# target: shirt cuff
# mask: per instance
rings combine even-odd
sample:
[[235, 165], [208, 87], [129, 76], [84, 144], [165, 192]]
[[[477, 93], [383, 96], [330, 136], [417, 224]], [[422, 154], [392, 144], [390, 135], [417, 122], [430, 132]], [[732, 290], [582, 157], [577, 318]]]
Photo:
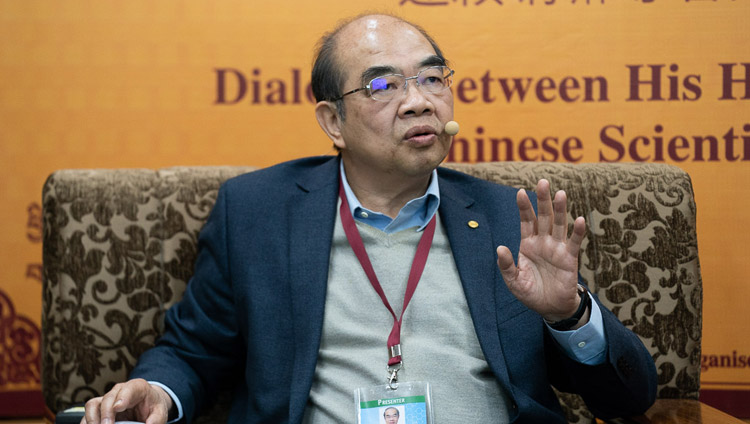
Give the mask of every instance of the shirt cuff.
[[179, 399], [171, 389], [165, 385], [159, 382], [153, 381], [148, 381], [149, 384], [159, 387], [166, 391], [171, 398], [174, 404], [177, 408], [177, 416], [174, 420], [169, 420], [168, 423], [173, 423], [178, 421], [183, 418], [183, 409], [181, 403]]
[[553, 337], [569, 357], [581, 363], [589, 365], [598, 365], [604, 362], [606, 355], [607, 342], [604, 334], [603, 321], [601, 311], [597, 303], [589, 292], [592, 301], [589, 322], [575, 330], [569, 331], [560, 331], [552, 329], [549, 325], [545, 324]]

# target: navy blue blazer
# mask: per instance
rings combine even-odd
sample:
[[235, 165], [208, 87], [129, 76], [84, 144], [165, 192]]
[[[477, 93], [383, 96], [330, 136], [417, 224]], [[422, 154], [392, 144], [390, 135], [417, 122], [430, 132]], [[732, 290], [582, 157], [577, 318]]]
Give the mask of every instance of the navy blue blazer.
[[[160, 381], [173, 389], [183, 406], [188, 422], [220, 389], [231, 388], [234, 397], [230, 414], [230, 423], [296, 423], [302, 420], [313, 378], [322, 330], [330, 251], [335, 220], [339, 179], [338, 158], [330, 156], [299, 159], [233, 178], [222, 185], [214, 208], [200, 236], [195, 272], [180, 303], [171, 308], [165, 316], [165, 333], [155, 347], [142, 355], [131, 376]], [[625, 328], [608, 309], [601, 306], [608, 345], [607, 362], [596, 366], [583, 365], [567, 357], [547, 333], [541, 317], [521, 304], [506, 288], [496, 264], [496, 246], [508, 245], [516, 256], [520, 240], [519, 217], [515, 199], [517, 190], [440, 168], [438, 172], [441, 197], [439, 212], [448, 236], [480, 345], [495, 376], [513, 401], [510, 413], [513, 422], [546, 423], [565, 422], [559, 403], [549, 386], [582, 395], [591, 411], [601, 417], [640, 414], [654, 402], [656, 387], [656, 373], [653, 360], [636, 335]], [[474, 230], [466, 224], [472, 219], [481, 224]]]

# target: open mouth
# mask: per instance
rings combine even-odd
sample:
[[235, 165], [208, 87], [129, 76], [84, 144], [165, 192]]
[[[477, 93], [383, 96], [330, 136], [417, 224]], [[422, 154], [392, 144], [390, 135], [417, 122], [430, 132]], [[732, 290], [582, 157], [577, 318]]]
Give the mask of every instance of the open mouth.
[[436, 131], [432, 127], [428, 126], [418, 126], [410, 129], [405, 135], [405, 139], [412, 142], [423, 143], [432, 141], [436, 135]]

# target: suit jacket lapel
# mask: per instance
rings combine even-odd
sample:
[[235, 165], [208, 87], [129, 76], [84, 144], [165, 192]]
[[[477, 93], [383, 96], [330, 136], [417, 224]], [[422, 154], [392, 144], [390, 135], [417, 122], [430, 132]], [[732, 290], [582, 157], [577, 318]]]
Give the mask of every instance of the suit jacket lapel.
[[[488, 201], [477, 202], [472, 196], [469, 184], [461, 184], [442, 178], [439, 180], [441, 195], [440, 213], [446, 229], [454, 258], [463, 286], [476, 332], [486, 359], [500, 381], [504, 386], [509, 387], [509, 379], [501, 342], [499, 323], [503, 323], [518, 313], [519, 307], [523, 307], [505, 286], [496, 263], [497, 259], [495, 250], [499, 244], [507, 245], [517, 254], [518, 239], [515, 234], [519, 231], [506, 231], [501, 223], [507, 222], [511, 225], [518, 225], [518, 218], [508, 215], [508, 209], [504, 202], [510, 202], [510, 207], [515, 207], [515, 199], [502, 199], [500, 203], [504, 207], [489, 211], [485, 205]], [[479, 225], [468, 225], [472, 221]], [[488, 216], [488, 214], [497, 214], [500, 216]]]
[[320, 167], [304, 174], [297, 180], [298, 192], [292, 198], [289, 206], [292, 210], [289, 226], [291, 240], [289, 260], [291, 292], [292, 296], [291, 303], [295, 332], [295, 358], [292, 375], [290, 403], [290, 422], [301, 422], [313, 380], [322, 330], [328, 273], [328, 268], [336, 211], [338, 187], [338, 160], [331, 160]]

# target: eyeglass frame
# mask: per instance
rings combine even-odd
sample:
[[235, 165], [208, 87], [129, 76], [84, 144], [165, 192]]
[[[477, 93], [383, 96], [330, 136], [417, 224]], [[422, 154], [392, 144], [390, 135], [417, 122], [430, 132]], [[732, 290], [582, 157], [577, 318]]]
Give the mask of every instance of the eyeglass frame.
[[[415, 75], [406, 78], [403, 74], [397, 74], [393, 73], [379, 76], [371, 79], [369, 83], [363, 87], [357, 88], [341, 95], [336, 98], [330, 99], [330, 101], [337, 101], [342, 100], [346, 96], [364, 90], [368, 90], [368, 97], [369, 97], [376, 101], [389, 101], [393, 99], [380, 100], [373, 97], [371, 88], [373, 81], [390, 76], [399, 76], [404, 77], [404, 91], [407, 89], [409, 80], [416, 80], [415, 83], [418, 88], [422, 85], [418, 83], [418, 78], [421, 73], [429, 69], [436, 68], [445, 68], [449, 71], [447, 75], [443, 75], [445, 79], [450, 79], [456, 71], [445, 65], [437, 65], [425, 68], [421, 70]], [[438, 93], [450, 87], [452, 83], [447, 85], [441, 90], [434, 93]]]

